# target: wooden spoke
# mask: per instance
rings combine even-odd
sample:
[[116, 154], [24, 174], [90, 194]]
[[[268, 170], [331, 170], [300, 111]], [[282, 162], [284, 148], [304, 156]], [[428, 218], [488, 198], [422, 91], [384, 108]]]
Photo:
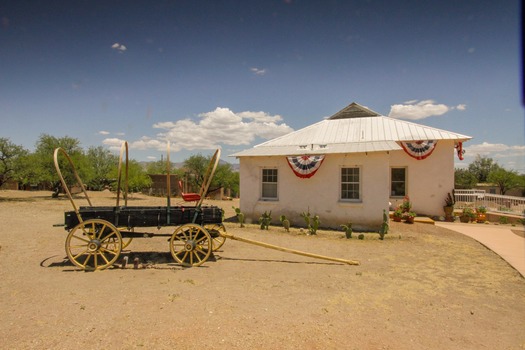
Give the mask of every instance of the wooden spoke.
[[[65, 246], [67, 255], [70, 261], [75, 265], [85, 270], [101, 270], [113, 265], [120, 255], [122, 247], [122, 238], [119, 231], [110, 223], [104, 220], [98, 219], [91, 219], [80, 223], [71, 230], [67, 237]], [[84, 243], [77, 243], [78, 240]], [[72, 245], [72, 240], [76, 241]]]
[[205, 227], [210, 234], [210, 235], [212, 239], [212, 247], [213, 251], [217, 251], [218, 249], [222, 247], [226, 240], [226, 237], [222, 235], [222, 234], [226, 233], [226, 229], [224, 225], [225, 224], [220, 223], [219, 224], [215, 224], [205, 225]]
[[211, 237], [205, 228], [196, 224], [187, 224], [181, 226], [175, 230], [170, 240], [170, 251], [175, 261], [180, 264], [188, 267], [199, 266], [205, 262], [209, 257], [211, 255], [212, 247]]

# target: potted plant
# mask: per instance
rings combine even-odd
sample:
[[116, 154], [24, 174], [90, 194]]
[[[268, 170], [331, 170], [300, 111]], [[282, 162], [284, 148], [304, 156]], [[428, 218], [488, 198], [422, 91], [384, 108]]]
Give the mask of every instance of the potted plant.
[[403, 219], [404, 219], [406, 223], [413, 224], [414, 222], [414, 220], [417, 215], [415, 212], [410, 211], [408, 212], [403, 213]]
[[453, 222], [454, 220], [454, 207], [455, 201], [453, 197], [449, 191], [446, 198], [445, 199], [445, 206], [443, 207], [445, 214], [445, 220], [449, 222]]
[[480, 206], [476, 208], [476, 214], [477, 218], [476, 219], [478, 223], [484, 223], [486, 220], [486, 211], [487, 213], [486, 207], [482, 206]]
[[401, 209], [403, 213], [410, 212], [410, 211], [412, 207], [412, 203], [411, 203], [408, 195], [406, 196], [404, 196], [402, 204], [400, 206]]
[[393, 213], [393, 220], [396, 222], [400, 222], [402, 221], [403, 213], [402, 209], [399, 206]]
[[468, 207], [467, 207], [462, 210], [462, 213], [460, 217], [460, 221], [463, 223], [467, 223], [474, 220], [476, 218], [476, 214], [475, 214], [473, 209]]

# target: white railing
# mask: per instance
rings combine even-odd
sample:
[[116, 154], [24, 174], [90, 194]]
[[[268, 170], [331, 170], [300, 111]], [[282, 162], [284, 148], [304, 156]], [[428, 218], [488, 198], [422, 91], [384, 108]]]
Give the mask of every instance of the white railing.
[[500, 195], [487, 193], [483, 190], [467, 189], [455, 189], [454, 194], [456, 203], [455, 206], [456, 209], [462, 209], [466, 207], [476, 208], [480, 206], [486, 207], [489, 212], [507, 213], [511, 214], [525, 216], [525, 198], [512, 196]]

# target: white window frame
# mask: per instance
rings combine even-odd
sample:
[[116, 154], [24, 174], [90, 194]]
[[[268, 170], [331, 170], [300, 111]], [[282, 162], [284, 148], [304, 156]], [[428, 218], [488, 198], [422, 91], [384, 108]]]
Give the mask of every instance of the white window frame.
[[[408, 191], [408, 169], [407, 167], [397, 166], [393, 166], [391, 167], [390, 168], [390, 183], [389, 181], [390, 187], [390, 197], [393, 198], [402, 198], [407, 195]], [[404, 194], [401, 194], [397, 195], [393, 194], [393, 186], [394, 182], [393, 178], [393, 174], [392, 174], [394, 169], [403, 169], [404, 171]], [[401, 181], [397, 181], [395, 182], [399, 182]]]
[[[358, 203], [362, 202], [362, 181], [363, 177], [362, 172], [362, 168], [359, 166], [340, 166], [339, 177], [340, 188], [339, 193], [339, 200], [343, 202], [351, 202]], [[353, 185], [357, 184], [358, 188], [358, 198], [343, 198], [343, 188], [345, 184]], [[343, 169], [357, 169], [358, 173], [358, 182], [353, 181], [349, 181], [343, 182]]]
[[[262, 168], [260, 174], [261, 172], [261, 200], [270, 201], [278, 201], [279, 185], [278, 187], [279, 181], [279, 173], [278, 168]], [[275, 197], [265, 196], [265, 185], [272, 185], [275, 184]], [[276, 181], [264, 181], [265, 179], [265, 172], [270, 170], [275, 171], [275, 175], [270, 175], [276, 177]]]

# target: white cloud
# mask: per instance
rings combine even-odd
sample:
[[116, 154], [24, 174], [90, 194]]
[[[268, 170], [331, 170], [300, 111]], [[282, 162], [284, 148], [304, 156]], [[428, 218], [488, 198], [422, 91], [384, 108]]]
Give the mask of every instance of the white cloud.
[[158, 150], [165, 151], [167, 146], [167, 142], [165, 141], [161, 141], [147, 137], [142, 137], [141, 139], [137, 141], [131, 142], [130, 147], [131, 148], [142, 150], [150, 149], [154, 149]]
[[110, 150], [116, 151], [120, 151], [120, 149], [125, 140], [124, 140], [117, 138], [107, 138], [102, 141], [103, 144], [109, 147]]
[[465, 152], [464, 156], [466, 161], [473, 161], [477, 155], [488, 157], [494, 159], [497, 163], [506, 168], [516, 170], [521, 173], [525, 173], [525, 146], [519, 145], [510, 146], [503, 144], [493, 144], [486, 142], [479, 144], [475, 144], [464, 147]]
[[249, 69], [256, 75], [260, 75], [261, 76], [266, 74], [267, 73], [267, 69], [262, 69], [255, 67]]
[[123, 52], [127, 50], [126, 46], [117, 42], [115, 43], [111, 46], [111, 48], [116, 50], [122, 53]]
[[248, 111], [236, 113], [227, 108], [219, 107], [212, 111], [200, 114], [198, 120], [187, 119], [154, 123], [153, 128], [162, 130], [153, 138], [145, 137], [131, 143], [129, 147], [143, 150], [150, 149], [165, 150], [167, 140], [171, 145], [171, 150], [176, 151], [183, 149], [190, 150], [202, 150], [219, 148], [221, 144], [234, 146], [251, 144], [257, 137], [265, 139], [271, 139], [292, 132], [292, 128], [282, 122], [282, 117], [278, 115], [270, 115], [264, 112], [254, 112]]
[[474, 156], [478, 154], [482, 155], [486, 155], [491, 153], [498, 152], [508, 151], [510, 147], [506, 145], [502, 144], [492, 144], [485, 142], [481, 143], [483, 144], [476, 144], [470, 145], [464, 148], [466, 152], [465, 156], [469, 155], [470, 156]]
[[402, 103], [404, 104], [398, 104], [392, 105], [389, 115], [390, 117], [400, 119], [417, 120], [427, 118], [427, 117], [443, 115], [449, 111], [455, 109], [462, 111], [466, 109], [466, 104], [460, 104], [455, 107], [451, 107], [444, 104], [439, 104], [432, 100], [426, 100], [420, 101], [416, 100], [412, 100]]
[[110, 132], [102, 130], [98, 132], [99, 134], [104, 135], [109, 135], [110, 133]]

